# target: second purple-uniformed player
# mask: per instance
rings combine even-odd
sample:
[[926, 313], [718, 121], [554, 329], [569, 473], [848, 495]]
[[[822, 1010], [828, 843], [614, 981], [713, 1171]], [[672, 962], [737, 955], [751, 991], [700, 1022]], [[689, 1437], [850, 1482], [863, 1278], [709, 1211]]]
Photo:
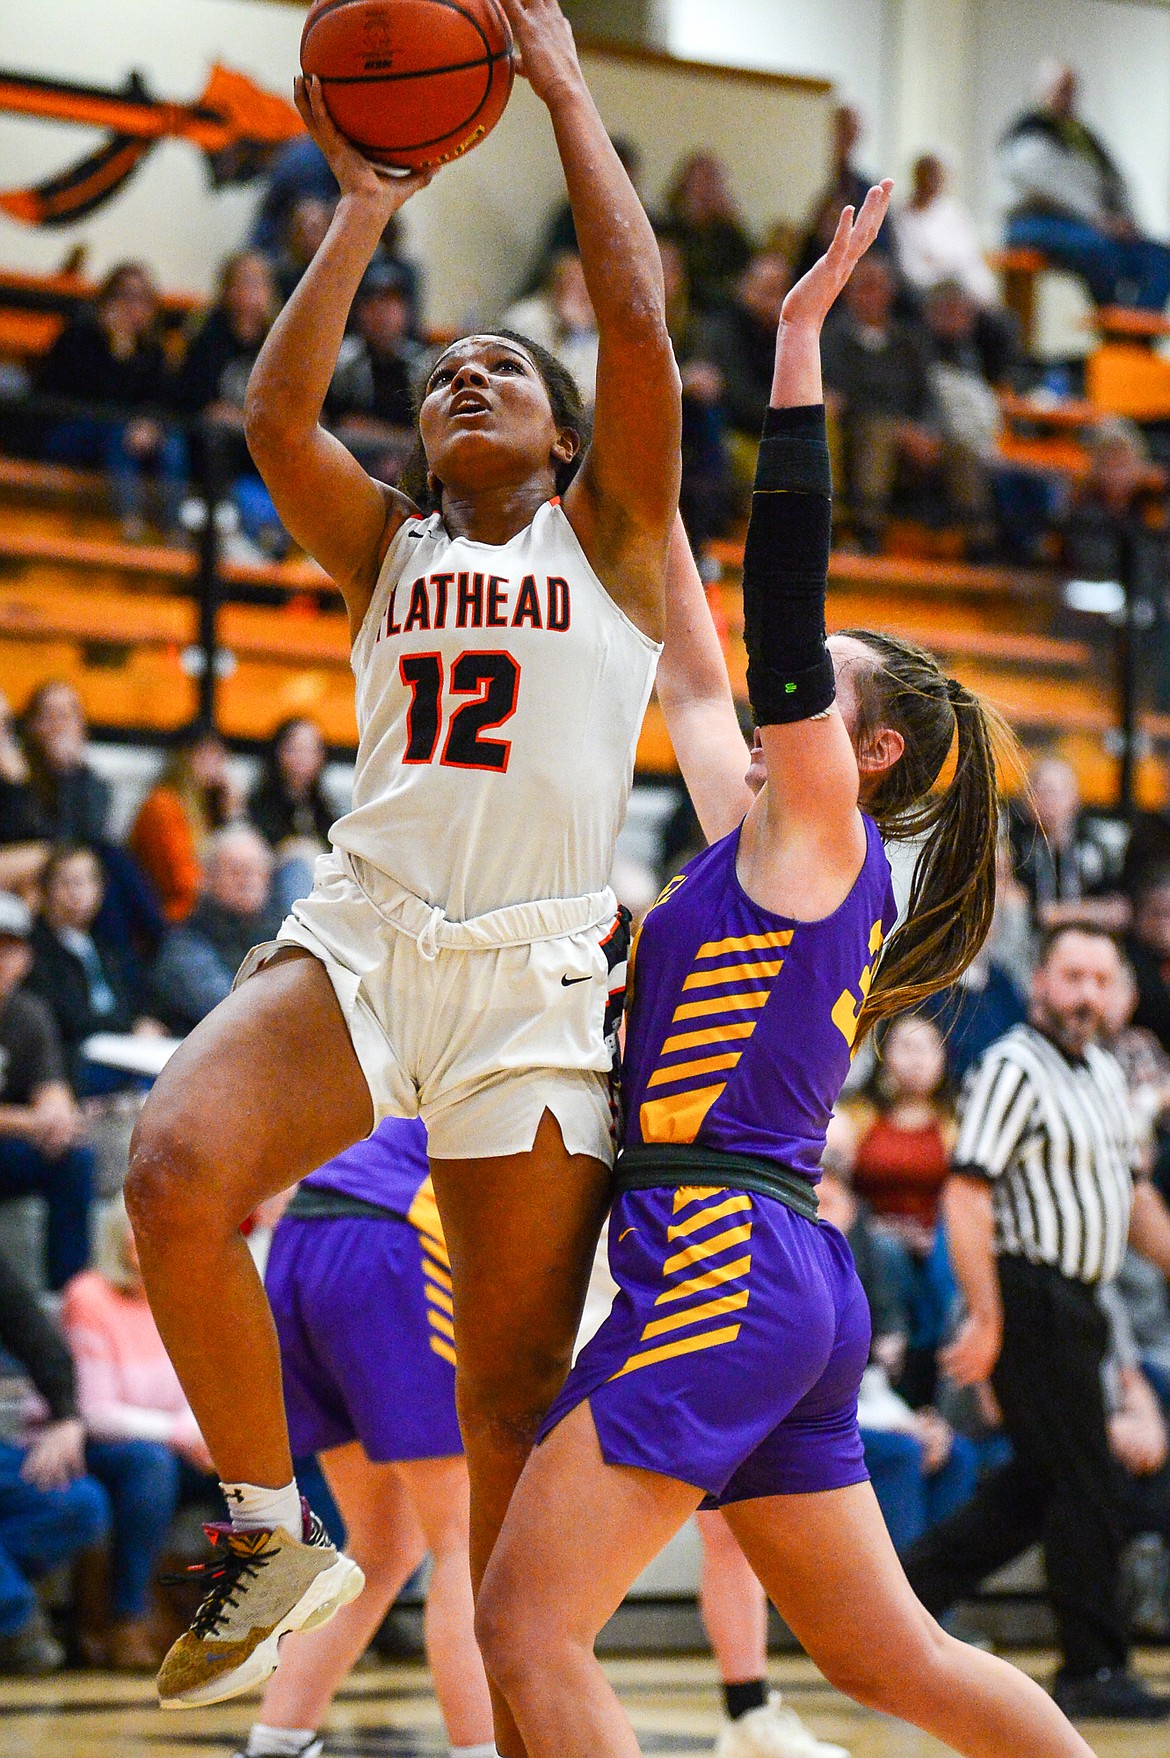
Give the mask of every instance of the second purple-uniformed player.
[[[857, 1041], [872, 1024], [956, 980], [985, 938], [994, 901], [997, 795], [992, 716], [922, 650], [879, 634], [824, 637], [832, 493], [818, 345], [823, 319], [886, 215], [889, 184], [843, 218], [830, 251], [785, 300], [745, 555], [744, 601], [749, 693], [757, 727], [748, 773], [725, 670], [693, 564], [676, 543], [659, 691], [676, 752], [710, 846], [671, 881], [644, 923], [634, 958], [625, 1065], [626, 1122], [608, 1238], [615, 1304], [552, 1407], [514, 1497], [481, 1591], [476, 1625], [487, 1668], [506, 1695], [529, 1758], [637, 1758], [638, 1742], [593, 1653], [594, 1640], [634, 1579], [697, 1507], [717, 1506], [784, 1619], [828, 1679], [867, 1705], [916, 1723], [970, 1758], [1090, 1758], [1089, 1749], [1040, 1686], [1006, 1663], [949, 1638], [913, 1596], [866, 1478], [856, 1404], [871, 1331], [865, 1298], [844, 1237], [818, 1218], [815, 1187], [827, 1124]], [[897, 924], [883, 837], [917, 838], [920, 850], [904, 922]], [[938, 784], [953, 746], [954, 776]]]

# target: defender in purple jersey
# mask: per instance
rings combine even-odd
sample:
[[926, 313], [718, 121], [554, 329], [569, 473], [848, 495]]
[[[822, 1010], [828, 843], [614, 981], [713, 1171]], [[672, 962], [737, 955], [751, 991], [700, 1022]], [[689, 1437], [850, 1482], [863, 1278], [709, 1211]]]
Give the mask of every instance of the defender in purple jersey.
[[[977, 951], [992, 916], [998, 808], [992, 716], [922, 650], [875, 633], [825, 639], [831, 487], [818, 340], [825, 315], [880, 226], [890, 200], [888, 183], [843, 217], [829, 254], [788, 294], [779, 328], [772, 402], [765, 424], [743, 570], [749, 694], [757, 726], [748, 774], [727, 678], [697, 574], [681, 542], [674, 553], [659, 695], [682, 769], [710, 847], [669, 883], [644, 923], [633, 961], [626, 1059], [626, 1121], [608, 1243], [618, 1293], [608, 1319], [577, 1361], [520, 1481], [482, 1589], [476, 1623], [488, 1670], [506, 1693], [529, 1758], [636, 1758], [637, 1742], [590, 1649], [636, 1575], [697, 1507], [716, 1505], [781, 1614], [828, 1678], [863, 1702], [916, 1723], [971, 1758], [1088, 1758], [1089, 1750], [1046, 1694], [1019, 1671], [948, 1638], [909, 1590], [865, 1473], [855, 1407], [870, 1334], [864, 1296], [844, 1237], [818, 1219], [815, 1184], [829, 1116], [857, 1041], [872, 1024], [954, 981]], [[883, 836], [917, 837], [920, 851], [904, 920], [896, 924]], [[938, 784], [953, 747], [953, 776]]]
[[297, 1758], [319, 1758], [320, 1732], [334, 1695], [404, 1583], [428, 1551], [434, 1564], [428, 1593], [427, 1646], [435, 1689], [452, 1749], [491, 1750], [492, 1720], [487, 1684], [474, 1639], [468, 1541], [469, 1490], [455, 1407], [455, 1365], [448, 1256], [431, 1183], [426, 1129], [420, 1120], [386, 1119], [375, 1132], [306, 1178], [275, 1231], [264, 1280], [278, 1332], [290, 1441], [296, 1458], [316, 1454], [347, 1526], [349, 1552], [364, 1568], [366, 1590], [321, 1630], [287, 1636], [242, 1758], [284, 1754], [298, 1735]]

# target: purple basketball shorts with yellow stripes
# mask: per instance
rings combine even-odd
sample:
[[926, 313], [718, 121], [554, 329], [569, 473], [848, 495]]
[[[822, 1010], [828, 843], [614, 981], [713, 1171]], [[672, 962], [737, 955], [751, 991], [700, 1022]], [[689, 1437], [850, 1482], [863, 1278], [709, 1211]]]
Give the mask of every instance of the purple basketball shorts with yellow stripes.
[[775, 1199], [732, 1190], [654, 1189], [621, 1194], [610, 1217], [609, 1262], [618, 1290], [608, 1318], [582, 1352], [542, 1427], [541, 1440], [582, 1400], [588, 1399], [605, 1462], [648, 1469], [703, 1489], [710, 1507], [768, 1496], [826, 1491], [866, 1480], [867, 1474], [857, 1419], [857, 1397], [871, 1342], [869, 1309], [848, 1244], [838, 1229], [802, 1218]]
[[293, 1455], [299, 1457], [359, 1440], [372, 1462], [388, 1462], [462, 1454], [463, 1447], [455, 1411], [454, 1364], [447, 1258], [444, 1249], [405, 1220], [384, 1216], [285, 1217], [274, 1233], [265, 1279], [280, 1341], [286, 1409]]

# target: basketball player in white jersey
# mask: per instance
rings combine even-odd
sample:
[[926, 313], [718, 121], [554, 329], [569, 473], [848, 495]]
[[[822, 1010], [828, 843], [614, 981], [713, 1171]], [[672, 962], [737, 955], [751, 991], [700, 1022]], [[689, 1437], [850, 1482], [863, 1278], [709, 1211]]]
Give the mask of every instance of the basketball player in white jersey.
[[[518, 339], [474, 334], [447, 348], [430, 375], [419, 419], [432, 513], [369, 478], [319, 421], [353, 297], [389, 218], [427, 178], [381, 175], [336, 133], [317, 87], [298, 86], [299, 110], [337, 175], [342, 194], [327, 237], [275, 326], [254, 369], [246, 408], [249, 444], [288, 531], [337, 581], [350, 614], [360, 736], [353, 809], [337, 826], [310, 897], [295, 907], [275, 945], [252, 955], [234, 992], [187, 1040], [155, 1087], [136, 1132], [127, 1192], [152, 1308], [225, 1485], [234, 1524], [218, 1533], [205, 1604], [159, 1674], [164, 1704], [217, 1702], [269, 1674], [282, 1633], [322, 1621], [360, 1589], [360, 1574], [302, 1509], [291, 1471], [271, 1314], [237, 1228], [254, 1205], [340, 1152], [387, 1114], [423, 1116], [452, 1267], [460, 1418], [471, 1472], [473, 1573], [480, 1576], [538, 1424], [564, 1377], [607, 1196], [612, 1154], [605, 1017], [620, 959], [609, 873], [662, 634], [662, 585], [679, 490], [680, 388], [667, 332], [659, 255], [651, 230], [589, 95], [557, 0], [504, 0], [531, 85], [551, 114], [601, 338], [593, 436], [575, 476], [584, 423], [554, 364]], [[524, 1750], [504, 1711], [496, 1735], [507, 1758]]]

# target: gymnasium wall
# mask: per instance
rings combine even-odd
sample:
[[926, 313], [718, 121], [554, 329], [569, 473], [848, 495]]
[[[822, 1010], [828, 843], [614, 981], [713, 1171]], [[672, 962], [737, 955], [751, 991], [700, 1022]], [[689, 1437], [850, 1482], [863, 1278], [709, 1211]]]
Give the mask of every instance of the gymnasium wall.
[[[821, 74], [862, 106], [870, 129], [863, 156], [866, 165], [904, 179], [910, 154], [930, 144], [949, 145], [960, 160], [962, 188], [984, 223], [989, 243], [997, 238], [998, 195], [994, 175], [994, 147], [1004, 127], [1029, 101], [1034, 69], [1043, 56], [1059, 54], [1073, 61], [1083, 73], [1087, 116], [1116, 150], [1133, 182], [1143, 220], [1157, 235], [1170, 237], [1170, 10], [1149, 0], [718, 0], [661, 0], [661, 41], [675, 54]], [[934, 98], [934, 124], [924, 124]]]
[[660, 0], [660, 25], [662, 45], [679, 56], [713, 60], [734, 60], [741, 65], [829, 78], [863, 109], [879, 156], [884, 151], [889, 99], [889, 81], [896, 22], [888, 0], [717, 0]]
[[[656, 201], [678, 157], [698, 144], [714, 147], [735, 167], [736, 191], [750, 220], [762, 229], [774, 218], [796, 219], [804, 212], [824, 172], [830, 97], [826, 86], [642, 64], [617, 54], [589, 58], [588, 72], [609, 126], [634, 138], [644, 150], [646, 195]], [[136, 68], [155, 96], [187, 102], [197, 99], [211, 64], [220, 59], [275, 91], [291, 90], [304, 8], [240, 0], [123, 0], [38, 0], [14, 30], [13, 8], [5, 8], [0, 26], [0, 67], [116, 88]], [[522, 82], [497, 132], [461, 164], [446, 170], [404, 214], [408, 247], [424, 267], [430, 316], [438, 323], [460, 324], [494, 318], [524, 277], [547, 214], [564, 192], [546, 113]], [[216, 264], [245, 235], [256, 188], [212, 190], [200, 154], [184, 143], [164, 142], [113, 201], [77, 225], [51, 231], [28, 229], [0, 214], [0, 263], [9, 267], [51, 271], [76, 242], [87, 244], [91, 273], [127, 256], [145, 256], [168, 286], [204, 291], [212, 285]], [[61, 169], [97, 143], [97, 134], [74, 127], [0, 116], [0, 184], [25, 185]]]

